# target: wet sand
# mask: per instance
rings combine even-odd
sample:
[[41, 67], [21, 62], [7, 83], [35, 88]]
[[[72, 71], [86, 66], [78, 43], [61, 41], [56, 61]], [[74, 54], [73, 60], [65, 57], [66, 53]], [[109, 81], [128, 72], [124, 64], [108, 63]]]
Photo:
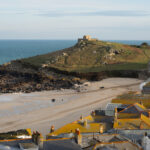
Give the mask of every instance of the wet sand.
[[[85, 116], [89, 115], [91, 111], [97, 108], [105, 108], [106, 104], [110, 102], [114, 98], [118, 95], [131, 90], [136, 91], [140, 91], [139, 86], [142, 80], [127, 78], [111, 78], [100, 81], [87, 83], [88, 85], [80, 87], [80, 93], [75, 90], [67, 90], [49, 91], [37, 92], [26, 94], [22, 93], [10, 94], [4, 94], [0, 95], [0, 132], [4, 132], [14, 130], [25, 128], [31, 128], [33, 132], [33, 130], [39, 130], [42, 134], [46, 135], [49, 131], [52, 124], [57, 128], [61, 127], [61, 126], [78, 119], [81, 115]], [[52, 102], [52, 99], [55, 99], [55, 102]], [[103, 89], [99, 87], [104, 87]]]

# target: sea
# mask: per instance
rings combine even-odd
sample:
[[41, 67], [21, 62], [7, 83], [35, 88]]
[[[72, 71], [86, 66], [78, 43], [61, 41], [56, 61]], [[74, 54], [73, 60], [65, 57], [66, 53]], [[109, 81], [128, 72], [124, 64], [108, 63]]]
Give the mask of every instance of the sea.
[[[18, 59], [30, 57], [42, 54], [44, 54], [59, 50], [70, 47], [76, 44], [78, 42], [75, 40], [0, 40], [0, 64], [3, 64], [9, 62], [13, 60], [17, 60]], [[124, 44], [133, 45], [139, 45], [144, 42], [150, 44], [150, 41], [138, 41], [134, 40], [130, 41], [124, 40], [106, 40], [110, 42], [115, 42]]]

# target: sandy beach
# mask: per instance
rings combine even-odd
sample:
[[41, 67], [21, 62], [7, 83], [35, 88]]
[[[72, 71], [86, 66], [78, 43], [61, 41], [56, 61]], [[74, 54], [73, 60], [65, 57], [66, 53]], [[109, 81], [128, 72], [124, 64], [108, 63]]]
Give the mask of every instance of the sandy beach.
[[[4, 94], [0, 95], [0, 132], [2, 132], [20, 129], [27, 128], [31, 128], [33, 132], [33, 130], [38, 130], [44, 135], [48, 134], [51, 125], [53, 125], [57, 128], [61, 127], [61, 126], [78, 119], [81, 115], [86, 116], [93, 110], [97, 108], [102, 108], [103, 110], [108, 102], [109, 102], [118, 95], [131, 90], [136, 91], [140, 91], [139, 87], [142, 80], [127, 78], [110, 78], [101, 81], [95, 82], [91, 82], [86, 85], [82, 85], [80, 88], [80, 92], [76, 90], [64, 90], [64, 89], [57, 91], [49, 91], [37, 92], [26, 94], [22, 93], [8, 94]], [[51, 101], [55, 98], [55, 102]], [[105, 88], [99, 88], [103, 86]]]

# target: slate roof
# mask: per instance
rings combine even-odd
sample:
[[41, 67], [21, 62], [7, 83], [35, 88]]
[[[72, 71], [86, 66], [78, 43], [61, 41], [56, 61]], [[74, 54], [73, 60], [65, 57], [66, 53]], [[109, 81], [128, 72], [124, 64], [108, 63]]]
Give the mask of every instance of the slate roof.
[[126, 139], [119, 136], [114, 136], [113, 138], [109, 140], [109, 142], [113, 142], [122, 141], [126, 141]]
[[82, 150], [80, 146], [76, 144], [73, 140], [69, 139], [65, 140], [53, 140], [55, 141], [51, 140], [53, 141], [48, 141], [44, 142], [44, 146], [43, 149], [46, 150]]
[[[141, 147], [138, 146], [130, 142], [126, 141], [124, 142], [119, 142], [121, 143], [116, 142], [115, 144], [115, 142], [111, 143], [105, 143], [107, 144], [103, 143], [100, 143], [99, 146], [97, 144], [97, 149], [99, 150], [123, 150], [124, 149], [133, 150], [137, 149], [135, 150], [141, 150]], [[107, 146], [107, 149], [106, 148]], [[106, 149], [103, 149], [104, 148]]]
[[119, 150], [117, 148], [108, 146], [104, 146], [104, 147], [99, 148], [99, 150]]
[[30, 139], [27, 139], [23, 140], [11, 140], [13, 141], [8, 140], [10, 141], [0, 142], [0, 145], [7, 146], [14, 148], [19, 148], [19, 143], [32, 143], [32, 140]]
[[[128, 139], [121, 135], [117, 134], [98, 134], [94, 135], [94, 138], [92, 134], [90, 135], [86, 135], [82, 134], [83, 138], [82, 143], [82, 148], [85, 150], [94, 150], [92, 149], [99, 150], [118, 150], [127, 148], [128, 149], [133, 150], [137, 149], [138, 150], [141, 148], [137, 146], [139, 145], [137, 145], [132, 143], [133, 142], [128, 141]], [[97, 142], [95, 143], [94, 144], [94, 139]], [[91, 147], [90, 145], [91, 143]]]
[[140, 113], [144, 111], [145, 111], [145, 107], [137, 103], [136, 103], [132, 105], [131, 105], [118, 113], [136, 113], [134, 114]]
[[82, 148], [87, 150], [91, 150], [92, 148], [93, 147], [97, 144], [102, 142], [105, 143], [120, 142], [128, 141], [126, 140], [127, 139], [123, 137], [118, 134], [100, 134], [96, 133], [98, 134], [94, 134], [90, 133], [92, 134], [82, 134], [82, 142], [81, 146]]
[[38, 146], [36, 144], [32, 143], [19, 143], [19, 146], [24, 149], [32, 149], [35, 150], [33, 149], [38, 150]]
[[[70, 139], [65, 139], [67, 140], [54, 140], [44, 141], [43, 146], [43, 150], [82, 150], [79, 145], [77, 145], [74, 141]], [[14, 140], [12, 141], [0, 142], [0, 148], [3, 147], [7, 146], [8, 149], [8, 146], [10, 150], [20, 150], [20, 148], [19, 144], [20, 144], [25, 147], [34, 149], [38, 149], [37, 148], [35, 145], [35, 144], [32, 143], [32, 140]]]

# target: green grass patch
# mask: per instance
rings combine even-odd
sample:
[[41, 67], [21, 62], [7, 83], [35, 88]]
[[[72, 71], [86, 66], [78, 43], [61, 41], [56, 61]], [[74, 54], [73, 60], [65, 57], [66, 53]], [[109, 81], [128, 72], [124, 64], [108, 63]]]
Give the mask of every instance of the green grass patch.
[[88, 72], [97, 72], [106, 71], [121, 70], [140, 70], [145, 69], [147, 68], [147, 64], [137, 63], [127, 63], [123, 64], [113, 64], [100, 66], [94, 67], [89, 67], [89, 68], [85, 66], [83, 67], [77, 66], [79, 67], [73, 70], [70, 71], [73, 71], [85, 73]]

